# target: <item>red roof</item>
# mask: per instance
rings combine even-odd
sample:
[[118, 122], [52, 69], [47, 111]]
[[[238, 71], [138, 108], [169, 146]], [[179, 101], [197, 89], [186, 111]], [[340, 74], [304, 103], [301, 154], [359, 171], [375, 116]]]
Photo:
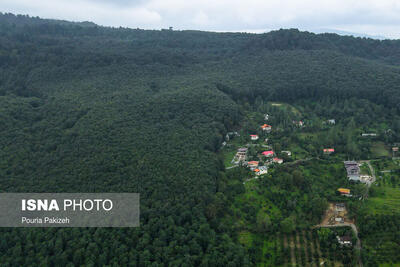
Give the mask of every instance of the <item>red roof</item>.
[[249, 135], [252, 137], [257, 137], [259, 135]]
[[272, 151], [266, 151], [262, 152], [262, 155], [268, 156], [269, 155], [273, 155], [274, 153], [274, 151], [270, 150]]
[[328, 148], [330, 149], [325, 149], [322, 151], [327, 152], [332, 152], [336, 151], [332, 148]]
[[271, 125], [265, 124], [260, 127], [262, 128], [273, 127]]
[[249, 161], [248, 164], [252, 165], [255, 164], [253, 165], [258, 165], [259, 162], [257, 161]]
[[281, 159], [276, 157], [274, 158], [273, 159], [274, 162], [280, 161], [284, 161]]

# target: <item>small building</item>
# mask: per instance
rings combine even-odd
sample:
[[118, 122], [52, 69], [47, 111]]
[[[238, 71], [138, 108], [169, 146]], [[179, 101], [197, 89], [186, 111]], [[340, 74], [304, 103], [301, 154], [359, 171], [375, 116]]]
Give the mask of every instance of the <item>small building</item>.
[[335, 217], [335, 222], [344, 223], [344, 218], [342, 217]]
[[350, 246], [352, 245], [352, 241], [351, 237], [346, 235], [347, 236], [336, 236], [337, 239], [339, 244], [343, 246], [343, 245]]
[[397, 147], [392, 147], [392, 151], [394, 152], [398, 152], [399, 150], [399, 148]]
[[269, 120], [269, 114], [264, 114], [264, 120], [267, 120], [265, 121]]
[[304, 126], [304, 122], [300, 120], [301, 121], [293, 121], [293, 125], [294, 124], [298, 127], [303, 127]]
[[362, 133], [362, 135], [360, 136], [365, 137], [375, 137], [378, 135], [375, 133]]
[[233, 163], [238, 164], [242, 161], [245, 161], [246, 160], [247, 152], [248, 149], [246, 148], [239, 148], [234, 158]]
[[360, 181], [360, 168], [357, 162], [355, 161], [344, 161], [344, 163], [346, 170], [348, 179], [354, 181]]
[[249, 161], [248, 163], [247, 161], [247, 166], [252, 170], [256, 169], [258, 167], [259, 163], [258, 161]]
[[248, 148], [239, 148], [237, 152], [238, 155], [246, 155], [248, 150]]
[[327, 123], [333, 125], [335, 125], [336, 121], [335, 123], [335, 119], [331, 119], [327, 120]]
[[250, 135], [251, 140], [255, 141], [259, 139], [259, 136], [257, 135]]
[[331, 154], [335, 152], [334, 148], [325, 148], [324, 150], [323, 148], [323, 153], [328, 155]]
[[343, 203], [336, 203], [335, 206], [335, 208], [337, 212], [341, 212], [345, 211], [345, 204]]
[[259, 175], [267, 174], [268, 172], [268, 167], [266, 166], [261, 166], [257, 168], [253, 171], [257, 174], [256, 175], [260, 176]]
[[274, 151], [272, 150], [268, 150], [270, 151], [266, 151], [262, 152], [262, 155], [266, 157], [273, 157], [274, 155]]
[[291, 156], [292, 155], [291, 151], [281, 151], [281, 153], [284, 153], [288, 155], [286, 156]]
[[277, 158], [273, 158], [273, 162], [278, 164], [282, 164], [283, 163], [283, 159]]
[[236, 132], [228, 132], [225, 137], [226, 140], [228, 141], [232, 138], [236, 136], [240, 136], [240, 135], [239, 133], [235, 131]]
[[338, 188], [337, 190], [341, 195], [345, 195], [346, 196], [350, 195], [350, 189], [342, 188]]
[[272, 126], [267, 124], [264, 124], [260, 126], [262, 130], [268, 133], [271, 132], [272, 128]]

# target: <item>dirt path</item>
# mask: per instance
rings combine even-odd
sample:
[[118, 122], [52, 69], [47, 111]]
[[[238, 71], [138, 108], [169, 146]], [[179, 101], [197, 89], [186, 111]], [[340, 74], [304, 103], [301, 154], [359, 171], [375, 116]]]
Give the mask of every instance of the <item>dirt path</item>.
[[302, 245], [304, 251], [305, 257], [305, 261], [307, 266], [312, 266], [312, 262], [309, 261], [310, 257], [310, 255], [308, 255], [308, 245], [310, 244], [308, 244], [304, 230], [302, 230], [300, 234], [301, 234], [303, 238], [303, 242], [304, 242]]
[[[307, 231], [306, 234], [309, 239], [308, 245], [310, 246], [310, 250], [312, 255], [310, 255], [312, 260], [311, 265], [313, 267], [317, 266], [317, 264], [315, 262], [316, 249], [315, 249], [313, 240], [312, 235], [313, 234], [309, 231]], [[318, 254], [317, 259], [319, 259], [319, 255]]]
[[[288, 240], [286, 234], [283, 234], [283, 238], [284, 246], [285, 249], [290, 249], [290, 245], [288, 244]], [[291, 259], [290, 255], [284, 255], [286, 256], [285, 258], [285, 262], [284, 266], [290, 266], [291, 264]]]
[[226, 167], [226, 169], [230, 169], [235, 168], [240, 166], [238, 165], [233, 165], [235, 166]]
[[298, 251], [299, 258], [297, 259], [296, 260], [299, 265], [301, 265], [303, 261], [302, 260], [302, 244], [300, 244], [299, 232], [297, 231], [296, 230], [295, 237], [296, 247]]
[[320, 248], [320, 244], [319, 246], [318, 238], [315, 243], [316, 243], [316, 249], [319, 259], [319, 265], [322, 266], [325, 261], [325, 259], [323, 259], [322, 254]]
[[291, 262], [293, 267], [297, 266], [296, 265], [296, 263], [295, 250], [294, 252], [295, 247], [293, 235], [290, 235], [290, 242], [289, 247], [290, 245]]
[[372, 184], [376, 181], [376, 177], [374, 169], [370, 163], [370, 160], [365, 160], [367, 161], [359, 161], [362, 162], [368, 163], [367, 164], [370, 170], [372, 177], [373, 178], [371, 182], [367, 182], [366, 185], [367, 183], [367, 190], [365, 195], [363, 199], [363, 200], [368, 198], [369, 190], [369, 189], [371, 185]]
[[283, 164], [290, 165], [297, 164], [297, 163], [309, 161], [315, 159], [320, 159], [318, 158], [311, 157], [311, 158], [300, 159], [290, 162], [285, 163]]

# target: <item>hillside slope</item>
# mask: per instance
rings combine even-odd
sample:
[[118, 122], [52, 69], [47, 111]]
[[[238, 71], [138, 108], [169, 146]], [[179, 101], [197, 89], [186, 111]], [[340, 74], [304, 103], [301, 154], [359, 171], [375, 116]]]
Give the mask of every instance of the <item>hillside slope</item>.
[[152, 31], [104, 28], [89, 24], [76, 24], [9, 15], [0, 15], [0, 189], [5, 192], [141, 192], [141, 227], [137, 229], [1, 229], [0, 262], [14, 266], [32, 265], [63, 266], [69, 264], [95, 266], [107, 265], [174, 266], [245, 266], [250, 264], [244, 249], [235, 243], [228, 227], [221, 225], [219, 219], [226, 203], [219, 187], [224, 167], [217, 154], [226, 132], [238, 126], [242, 120], [241, 103], [254, 103], [257, 98], [291, 102], [308, 99], [361, 97], [400, 111], [400, 73], [398, 68], [400, 45], [397, 41], [376, 41], [332, 35], [317, 35], [290, 30], [284, 30], [263, 35], [228, 33], [223, 34], [191, 31]]

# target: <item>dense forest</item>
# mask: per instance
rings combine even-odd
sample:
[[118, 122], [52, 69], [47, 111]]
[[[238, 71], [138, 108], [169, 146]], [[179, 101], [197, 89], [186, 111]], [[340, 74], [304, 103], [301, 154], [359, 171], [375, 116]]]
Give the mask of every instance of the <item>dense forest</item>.
[[[254, 266], [258, 260], [257, 251], [250, 251], [238, 241], [229, 207], [234, 199], [244, 192], [241, 177], [246, 171], [227, 171], [219, 152], [227, 132], [241, 128], [250, 133], [256, 126], [246, 124], [247, 112], [275, 112], [276, 124], [290, 132], [288, 124], [297, 117], [262, 105], [267, 101], [278, 101], [301, 106], [303, 113], [326, 118], [333, 116], [343, 122], [327, 136], [323, 132], [317, 141], [304, 142], [307, 153], [317, 157], [322, 145], [334, 144], [345, 157], [361, 158], [372, 149], [350, 138], [349, 128], [364, 127], [379, 120], [385, 121], [394, 132], [381, 141], [400, 142], [400, 41], [378, 40], [301, 32], [295, 29], [274, 31], [266, 34], [220, 33], [194, 31], [150, 30], [101, 27], [89, 22], [76, 23], [0, 13], [0, 192], [137, 192], [141, 194], [140, 228], [122, 229], [113, 228], [0, 229], [0, 266]], [[276, 168], [277, 180], [260, 181], [262, 186], [275, 189], [261, 194], [272, 200], [270, 205], [282, 210], [279, 218], [263, 232], [295, 231], [292, 221], [303, 219], [305, 225], [317, 222], [325, 208], [329, 185], [340, 186], [340, 181], [333, 182], [329, 179], [344, 172], [339, 166], [330, 169], [332, 173], [320, 178], [313, 164], [305, 164], [301, 168], [289, 167]], [[378, 229], [388, 217], [382, 216], [375, 221], [364, 225], [362, 231], [365, 236]], [[257, 212], [241, 208], [248, 222], [256, 224]], [[299, 139], [293, 134], [285, 144], [285, 136], [275, 135], [280, 147]], [[286, 200], [291, 193], [293, 199], [307, 195], [296, 208]], [[354, 208], [365, 222], [369, 218], [366, 210], [354, 204]], [[390, 226], [398, 235], [398, 217], [392, 216]], [[366, 254], [365, 258], [375, 267], [379, 261]], [[316, 124], [309, 131], [321, 130], [323, 126]]]

